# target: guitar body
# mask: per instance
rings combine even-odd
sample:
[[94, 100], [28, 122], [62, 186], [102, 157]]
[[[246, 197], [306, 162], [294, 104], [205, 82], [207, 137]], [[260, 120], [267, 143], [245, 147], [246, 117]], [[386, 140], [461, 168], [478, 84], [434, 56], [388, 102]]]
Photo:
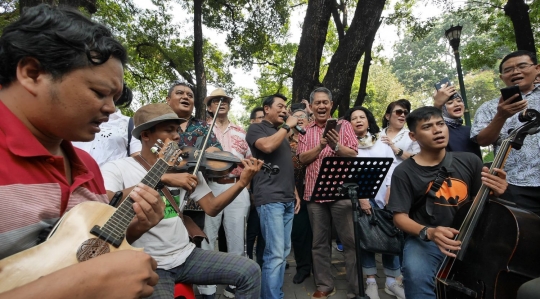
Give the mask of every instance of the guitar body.
[[54, 233], [48, 240], [41, 244], [6, 258], [0, 261], [0, 293], [7, 291], [34, 281], [41, 277], [66, 267], [79, 263], [78, 254], [86, 255], [86, 260], [96, 255], [122, 250], [135, 250], [142, 251], [142, 249], [132, 247], [124, 240], [118, 248], [102, 241], [98, 247], [86, 246], [84, 250], [80, 251], [81, 245], [90, 238], [92, 241], [101, 240], [89, 232], [96, 225], [103, 226], [117, 209], [104, 203], [94, 202], [85, 202], [77, 205], [64, 215], [55, 229]]
[[[495, 201], [488, 201], [481, 216], [479, 223], [472, 235], [468, 246], [462, 260], [447, 258], [443, 263], [444, 267], [439, 271], [437, 278], [437, 293], [439, 299], [448, 298], [462, 298], [509, 299], [516, 298], [519, 286], [527, 281], [540, 276], [540, 217], [530, 212], [516, 208], [507, 206]], [[458, 210], [455, 217], [453, 227], [459, 229], [471, 204], [469, 203]]]

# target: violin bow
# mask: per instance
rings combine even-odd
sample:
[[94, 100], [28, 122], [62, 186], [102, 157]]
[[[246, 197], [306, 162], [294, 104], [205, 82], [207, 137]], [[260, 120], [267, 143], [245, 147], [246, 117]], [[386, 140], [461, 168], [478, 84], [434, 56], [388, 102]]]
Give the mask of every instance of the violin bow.
[[[211, 134], [213, 133], [213, 128], [216, 122], [218, 113], [213, 113], [213, 119], [208, 131], [208, 134], [206, 134], [204, 141], [200, 147], [200, 148], [195, 150], [195, 155], [197, 155], [197, 161], [194, 167], [192, 174], [196, 176], [200, 167], [204, 154], [206, 148]], [[186, 197], [190, 195], [185, 189], [181, 189], [180, 194], [180, 199], [182, 199], [182, 202], [179, 208], [182, 213], [188, 199]], [[220, 98], [217, 110], [218, 112], [223, 100], [223, 97]]]

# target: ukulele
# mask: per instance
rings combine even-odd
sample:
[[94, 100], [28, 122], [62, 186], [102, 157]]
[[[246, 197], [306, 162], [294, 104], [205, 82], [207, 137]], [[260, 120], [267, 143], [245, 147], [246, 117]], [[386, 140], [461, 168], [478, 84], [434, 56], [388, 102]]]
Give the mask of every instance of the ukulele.
[[[128, 244], [125, 238], [127, 228], [135, 216], [132, 206], [134, 202], [128, 195], [118, 208], [102, 203], [89, 201], [78, 204], [65, 214], [58, 222], [45, 242], [41, 244], [6, 258], [0, 261], [0, 293], [8, 291], [36, 280], [41, 277], [69, 266], [92, 258], [100, 255], [121, 250], [133, 250], [142, 251], [142, 248], [135, 248]], [[181, 160], [179, 147], [176, 142], [167, 139], [164, 144], [160, 139], [152, 149], [158, 157], [157, 161], [143, 178], [142, 183], [153, 188], [157, 187], [163, 174], [171, 167], [177, 165]]]

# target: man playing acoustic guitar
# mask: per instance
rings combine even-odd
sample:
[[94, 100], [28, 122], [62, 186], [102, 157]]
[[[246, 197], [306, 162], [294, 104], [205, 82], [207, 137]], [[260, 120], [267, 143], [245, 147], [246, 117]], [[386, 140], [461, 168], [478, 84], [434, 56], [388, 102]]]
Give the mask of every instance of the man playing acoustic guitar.
[[[242, 192], [262, 166], [262, 161], [252, 158], [242, 160], [244, 168], [238, 180], [215, 198], [200, 171], [197, 176], [186, 173], [167, 173], [161, 176], [161, 181], [167, 188], [163, 189], [162, 197], [166, 203], [164, 219], [132, 244], [136, 247], [143, 247], [158, 263], [157, 273], [160, 279], [151, 298], [159, 298], [168, 299], [173, 298], [174, 284], [178, 282], [203, 285], [223, 284], [236, 286], [236, 298], [258, 299], [260, 294], [260, 268], [255, 262], [245, 257], [211, 250], [202, 250], [190, 242], [184, 222], [177, 214], [173, 205], [181, 206], [181, 198], [174, 196], [179, 187], [191, 193], [190, 198], [196, 201], [209, 216], [215, 217]], [[101, 168], [109, 197], [116, 191], [130, 192], [132, 186], [138, 183], [149, 172], [144, 168], [155, 164], [158, 158], [151, 152], [155, 144], [168, 139], [177, 144], [180, 139], [180, 123], [186, 120], [178, 117], [169, 105], [162, 103], [143, 106], [135, 113], [133, 137], [142, 141], [142, 149], [139, 157], [129, 157], [107, 163]]]
[[[493, 191], [495, 197], [505, 192], [507, 184], [505, 171], [499, 169], [495, 169], [499, 176], [489, 174], [487, 167], [482, 168], [482, 161], [474, 154], [466, 152], [447, 153], [446, 149], [449, 137], [448, 130], [440, 110], [434, 107], [423, 107], [413, 111], [406, 119], [411, 139], [419, 143], [421, 151], [395, 168], [392, 178], [392, 189], [387, 209], [394, 211], [394, 222], [397, 227], [408, 234], [403, 251], [403, 266], [405, 297], [414, 299], [435, 298], [435, 276], [445, 254], [453, 257], [455, 255], [447, 250], [458, 250], [461, 244], [453, 238], [459, 232], [450, 226], [458, 208], [475, 197], [482, 183]], [[440, 175], [440, 170], [443, 166], [448, 170], [449, 176], [445, 178], [439, 189], [434, 191], [438, 197], [436, 200], [426, 197], [426, 192], [430, 190], [434, 180]]]
[[[115, 102], [123, 93], [123, 68], [127, 60], [126, 51], [106, 27], [95, 23], [76, 11], [54, 8], [47, 5], [40, 5], [26, 10], [17, 21], [5, 28], [0, 39], [0, 162], [0, 260], [35, 246], [40, 232], [77, 204], [92, 201], [108, 203], [102, 177], [97, 164], [87, 153], [72, 146], [70, 141], [91, 141], [100, 130], [99, 125], [108, 120], [109, 115], [115, 112]], [[123, 250], [104, 255], [57, 270], [25, 285], [0, 294], [0, 298], [137, 298], [149, 296], [157, 282], [156, 263], [147, 253], [130, 250]], [[131, 193], [135, 216], [126, 233], [127, 240], [133, 242], [162, 219], [164, 206], [156, 191], [140, 183]], [[50, 256], [42, 256], [43, 263], [35, 263], [35, 272], [40, 272]]]

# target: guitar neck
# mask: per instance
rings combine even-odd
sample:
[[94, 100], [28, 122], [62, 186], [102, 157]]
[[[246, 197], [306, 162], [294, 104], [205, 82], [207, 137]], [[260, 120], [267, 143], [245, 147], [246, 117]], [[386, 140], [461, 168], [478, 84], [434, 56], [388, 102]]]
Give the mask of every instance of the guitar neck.
[[[120, 205], [117, 210], [103, 226], [102, 230], [108, 234], [119, 238], [124, 236], [127, 229], [132, 220], [135, 216], [135, 212], [133, 210], [133, 205], [134, 201], [128, 195], [124, 201]], [[159, 159], [140, 182], [154, 189], [160, 181], [162, 176], [167, 170], [169, 166], [164, 159]]]

